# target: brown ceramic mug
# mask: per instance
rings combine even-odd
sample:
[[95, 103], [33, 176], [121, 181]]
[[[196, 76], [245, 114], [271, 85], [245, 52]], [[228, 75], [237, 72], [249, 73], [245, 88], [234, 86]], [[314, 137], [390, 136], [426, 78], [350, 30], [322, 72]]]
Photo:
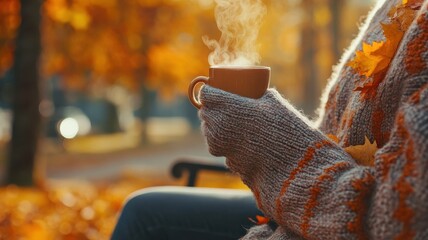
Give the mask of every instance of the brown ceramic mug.
[[209, 85], [216, 88], [245, 97], [256, 99], [262, 97], [268, 88], [270, 80], [270, 67], [260, 66], [211, 66], [209, 70], [209, 77], [201, 76], [197, 77], [190, 83], [188, 91], [188, 96], [191, 103], [198, 109], [202, 107], [202, 105], [195, 95], [195, 88], [198, 83], [208, 84]]

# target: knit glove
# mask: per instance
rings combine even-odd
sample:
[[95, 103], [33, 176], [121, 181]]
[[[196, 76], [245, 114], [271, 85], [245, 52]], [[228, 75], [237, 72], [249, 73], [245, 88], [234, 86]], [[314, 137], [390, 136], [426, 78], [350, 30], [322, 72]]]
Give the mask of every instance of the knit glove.
[[315, 143], [326, 144], [332, 144], [329, 139], [316, 129], [311, 127], [311, 122], [295, 109], [274, 89], [268, 89], [261, 99], [250, 99], [226, 92], [206, 85], [202, 89], [200, 93], [200, 99], [203, 106], [200, 111], [200, 117], [202, 121], [202, 131], [206, 138], [210, 153], [215, 156], [226, 156], [226, 163], [230, 170], [240, 175], [245, 184], [250, 185], [255, 181], [254, 177], [262, 175], [263, 169], [278, 167], [288, 169], [287, 165], [294, 165], [295, 161], [301, 157], [308, 147]]

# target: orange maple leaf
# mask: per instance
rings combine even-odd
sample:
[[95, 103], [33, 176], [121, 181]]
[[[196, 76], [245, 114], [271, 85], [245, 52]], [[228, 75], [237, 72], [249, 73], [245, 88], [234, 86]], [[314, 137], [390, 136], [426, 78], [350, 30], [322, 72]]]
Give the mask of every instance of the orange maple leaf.
[[400, 24], [401, 31], [405, 31], [410, 25], [415, 17], [416, 13], [415, 9], [416, 10], [420, 9], [422, 2], [416, 2], [412, 1], [414, 2], [408, 2], [408, 4], [405, 4], [393, 7], [389, 12], [388, 15], [390, 18], [392, 22], [396, 22]]
[[363, 145], [359, 145], [351, 146], [345, 148], [345, 151], [353, 157], [353, 158], [358, 164], [366, 166], [373, 166], [374, 164], [374, 159], [375, 152], [379, 149], [375, 140], [372, 144], [370, 141], [366, 136], [365, 138], [365, 142]]
[[360, 73], [358, 74], [368, 77], [372, 76], [375, 72], [375, 71], [379, 71], [379, 65], [382, 61], [383, 60], [383, 56], [382, 55], [372, 54], [375, 52], [379, 52], [379, 51], [385, 43], [386, 42], [373, 42], [371, 45], [366, 43], [363, 43], [363, 45], [362, 50], [356, 52], [356, 55], [354, 59], [348, 63], [348, 66], [350, 66]]
[[363, 97], [370, 97], [375, 95], [377, 88], [384, 78], [391, 62], [407, 29], [410, 25], [414, 18], [416, 13], [415, 9], [420, 8], [423, 0], [403, 0], [402, 4], [392, 8], [388, 15], [391, 21], [387, 24], [381, 22], [382, 29], [384, 34], [385, 40], [380, 42], [374, 42], [370, 44], [363, 42], [362, 46], [362, 50], [356, 51], [355, 56], [347, 65], [353, 68], [359, 75], [364, 76], [362, 85], [355, 88], [354, 91], [360, 91]]
[[354, 59], [347, 64], [355, 69], [359, 74], [368, 77], [372, 77], [373, 75], [383, 71], [386, 71], [400, 43], [404, 33], [400, 28], [399, 24], [395, 22], [388, 24], [382, 24], [382, 28], [386, 39], [385, 41], [377, 42], [373, 42], [371, 45], [363, 42], [362, 50], [356, 52], [356, 55]]
[[385, 45], [381, 48], [375, 51], [373, 54], [377, 55], [382, 56], [385, 58], [389, 59], [388, 65], [394, 56], [396, 51], [404, 35], [404, 33], [401, 29], [400, 24], [396, 22], [393, 22], [389, 24], [381, 24], [384, 33], [385, 39], [386, 37]]

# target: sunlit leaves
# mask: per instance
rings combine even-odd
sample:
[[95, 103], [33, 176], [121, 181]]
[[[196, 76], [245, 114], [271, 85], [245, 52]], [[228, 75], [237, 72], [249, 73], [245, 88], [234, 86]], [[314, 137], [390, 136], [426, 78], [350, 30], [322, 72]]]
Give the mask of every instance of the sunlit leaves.
[[[103, 183], [99, 182], [92, 184], [86, 181], [76, 180], [56, 180], [46, 181], [42, 188], [22, 188], [10, 186], [0, 188], [0, 239], [51, 240], [63, 239], [68, 240], [109, 240], [114, 228], [121, 209], [126, 198], [135, 191], [149, 187], [165, 185], [184, 185], [184, 178], [178, 182], [159, 178], [158, 173], [141, 175], [139, 171], [127, 170], [117, 179]], [[232, 175], [206, 172], [201, 175], [197, 185], [203, 187], [248, 189], [237, 176]], [[256, 217], [258, 222], [262, 222], [264, 218]]]
[[127, 181], [120, 181], [107, 187], [93, 185], [86, 182], [76, 181], [58, 182], [45, 187], [44, 189], [26, 188], [20, 188], [12, 186], [0, 188], [0, 239], [13, 239], [44, 240], [63, 239], [76, 240], [91, 239], [96, 240], [109, 239], [117, 219], [118, 214], [125, 199], [130, 193], [140, 188], [146, 186], [138, 181], [127, 179]]
[[362, 85], [355, 88], [356, 91], [360, 91], [364, 97], [369, 97], [373, 96], [378, 86], [383, 79], [396, 52], [407, 28], [409, 27], [415, 16], [416, 10], [420, 8], [422, 1], [420, 0], [415, 0], [409, 1], [403, 0], [403, 3], [391, 9], [388, 15], [390, 18], [390, 22], [381, 24], [385, 39], [385, 40], [369, 44], [365, 42], [363, 42], [362, 50], [357, 51], [354, 58], [347, 64], [356, 71], [359, 75], [364, 76]]
[[206, 61], [201, 60], [197, 53], [190, 45], [184, 46], [178, 50], [177, 46], [164, 44], [166, 45], [161, 45], [150, 48], [148, 55], [149, 81], [148, 85], [153, 88], [159, 89], [161, 94], [164, 98], [169, 99], [177, 92], [173, 91], [186, 91], [188, 87], [189, 79], [191, 79], [195, 76], [205, 74], [201, 69], [206, 69], [204, 64]]
[[14, 39], [17, 33], [17, 29], [20, 23], [19, 10], [20, 8], [18, 0], [0, 0], [0, 77], [12, 66], [13, 60], [14, 43]]
[[[83, 90], [96, 81], [102, 81], [106, 84], [119, 83], [121, 79], [133, 79], [135, 83], [126, 85], [131, 89], [136, 89], [142, 74], [144, 53], [143, 45], [139, 39], [143, 32], [141, 24], [145, 19], [141, 17], [136, 1], [119, 2], [115, 1], [66, 1], [46, 0], [45, 5], [46, 18], [43, 27], [44, 47], [44, 57], [43, 72], [46, 77], [57, 74], [65, 81], [66, 86]], [[126, 36], [135, 36], [130, 39]]]
[[68, 4], [68, 2], [64, 0], [58, 0], [54, 1], [50, 1], [45, 4], [45, 12], [48, 17], [56, 21], [64, 24], [68, 24], [77, 30], [83, 30], [88, 28], [90, 24], [91, 17], [86, 9], [86, 4]]
[[387, 59], [382, 55], [374, 54], [376, 53], [385, 46], [385, 42], [373, 42], [372, 45], [363, 42], [363, 47], [362, 51], [357, 51], [354, 59], [347, 64], [356, 70], [362, 75], [369, 77], [378, 72], [384, 69], [389, 63]]
[[[196, 19], [200, 17], [205, 18], [204, 13], [198, 6], [188, 1], [183, 2], [171, 0], [134, 0], [120, 1], [114, 0], [46, 0], [43, 7], [42, 40], [43, 51], [41, 64], [43, 78], [49, 78], [55, 75], [61, 79], [65, 87], [84, 91], [90, 88], [95, 84], [99, 87], [114, 84], [120, 84], [131, 90], [138, 90], [140, 84], [145, 83], [161, 88], [163, 92], [173, 92], [177, 86], [184, 92], [184, 78], [188, 82], [197, 74], [208, 67], [196, 60], [207, 56], [207, 52], [202, 43], [188, 42], [186, 47], [193, 45], [191, 49], [180, 49], [182, 44], [176, 44], [181, 37], [187, 35], [192, 39], [204, 35]], [[19, 0], [0, 0], [0, 67], [0, 76], [11, 67], [13, 59], [13, 45], [19, 22]], [[176, 45], [176, 50], [162, 58], [154, 57], [155, 61], [150, 63], [150, 75], [152, 79], [148, 79], [149, 61], [153, 58], [152, 54], [158, 52], [159, 48]], [[167, 57], [176, 57], [187, 62], [186, 67], [179, 63], [173, 63], [173, 59]], [[165, 68], [161, 66], [174, 64], [174, 68]], [[175, 67], [181, 67], [187, 69], [175, 69]]]

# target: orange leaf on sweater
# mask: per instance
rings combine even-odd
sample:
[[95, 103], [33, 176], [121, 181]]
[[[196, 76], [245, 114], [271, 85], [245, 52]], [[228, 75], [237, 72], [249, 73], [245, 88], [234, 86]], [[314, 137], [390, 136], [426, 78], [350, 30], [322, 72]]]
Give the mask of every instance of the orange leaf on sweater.
[[386, 71], [393, 57], [404, 34], [404, 32], [400, 28], [400, 24], [394, 22], [390, 24], [382, 24], [382, 29], [383, 29], [386, 40], [381, 42], [373, 42], [371, 45], [363, 42], [362, 51], [357, 51], [355, 58], [347, 64], [355, 69], [359, 74], [368, 77], [370, 77], [382, 71]]
[[423, 1], [424, 0], [403, 0], [403, 5], [406, 5], [404, 6], [409, 7], [416, 10], [419, 10], [422, 5]]
[[356, 91], [360, 91], [363, 97], [367, 97], [374, 96], [377, 88], [382, 81], [386, 74], [390, 64], [408, 27], [410, 26], [416, 14], [416, 9], [420, 8], [423, 0], [403, 0], [402, 4], [392, 8], [388, 14], [390, 18], [390, 23], [381, 23], [385, 39], [386, 40], [369, 44], [363, 41], [362, 50], [356, 51], [355, 56], [347, 65], [353, 68], [357, 73], [365, 78], [362, 79], [363, 83], [354, 89]]
[[388, 15], [391, 19], [392, 22], [395, 22], [399, 24], [402, 31], [406, 31], [412, 22], [416, 14], [416, 10], [420, 9], [421, 5], [421, 3], [409, 3], [405, 5], [400, 5], [393, 8], [389, 11]]
[[339, 143], [340, 140], [339, 139], [336, 135], [332, 134], [327, 134], [327, 137], [331, 140], [336, 143]]
[[372, 144], [370, 141], [366, 136], [365, 138], [365, 143], [362, 145], [358, 145], [346, 147], [345, 150], [347, 153], [351, 155], [358, 164], [366, 166], [373, 166], [374, 164], [374, 158], [375, 152], [379, 149], [375, 140]]
[[389, 24], [381, 24], [386, 40], [385, 44], [382, 49], [378, 49], [380, 50], [374, 52], [373, 54], [385, 56], [384, 57], [390, 60], [388, 61], [390, 62], [394, 56], [397, 49], [404, 35], [404, 31], [401, 30], [401, 25], [397, 22], [393, 22]]
[[259, 225], [265, 224], [269, 222], [269, 219], [268, 218], [263, 216], [257, 215], [256, 218]]
[[[371, 45], [363, 42], [363, 47], [361, 51], [357, 51], [354, 59], [347, 64], [355, 69], [359, 74], [368, 77], [372, 76], [377, 70], [379, 72], [380, 66], [384, 58], [382, 55], [373, 54], [374, 52], [378, 52], [384, 46], [385, 42], [373, 42]], [[384, 64], [381, 65], [382, 67]]]
[[258, 215], [256, 215], [256, 220], [255, 220], [251, 218], [249, 218], [250, 221], [258, 225], [260, 225], [267, 224], [270, 220], [266, 217]]

